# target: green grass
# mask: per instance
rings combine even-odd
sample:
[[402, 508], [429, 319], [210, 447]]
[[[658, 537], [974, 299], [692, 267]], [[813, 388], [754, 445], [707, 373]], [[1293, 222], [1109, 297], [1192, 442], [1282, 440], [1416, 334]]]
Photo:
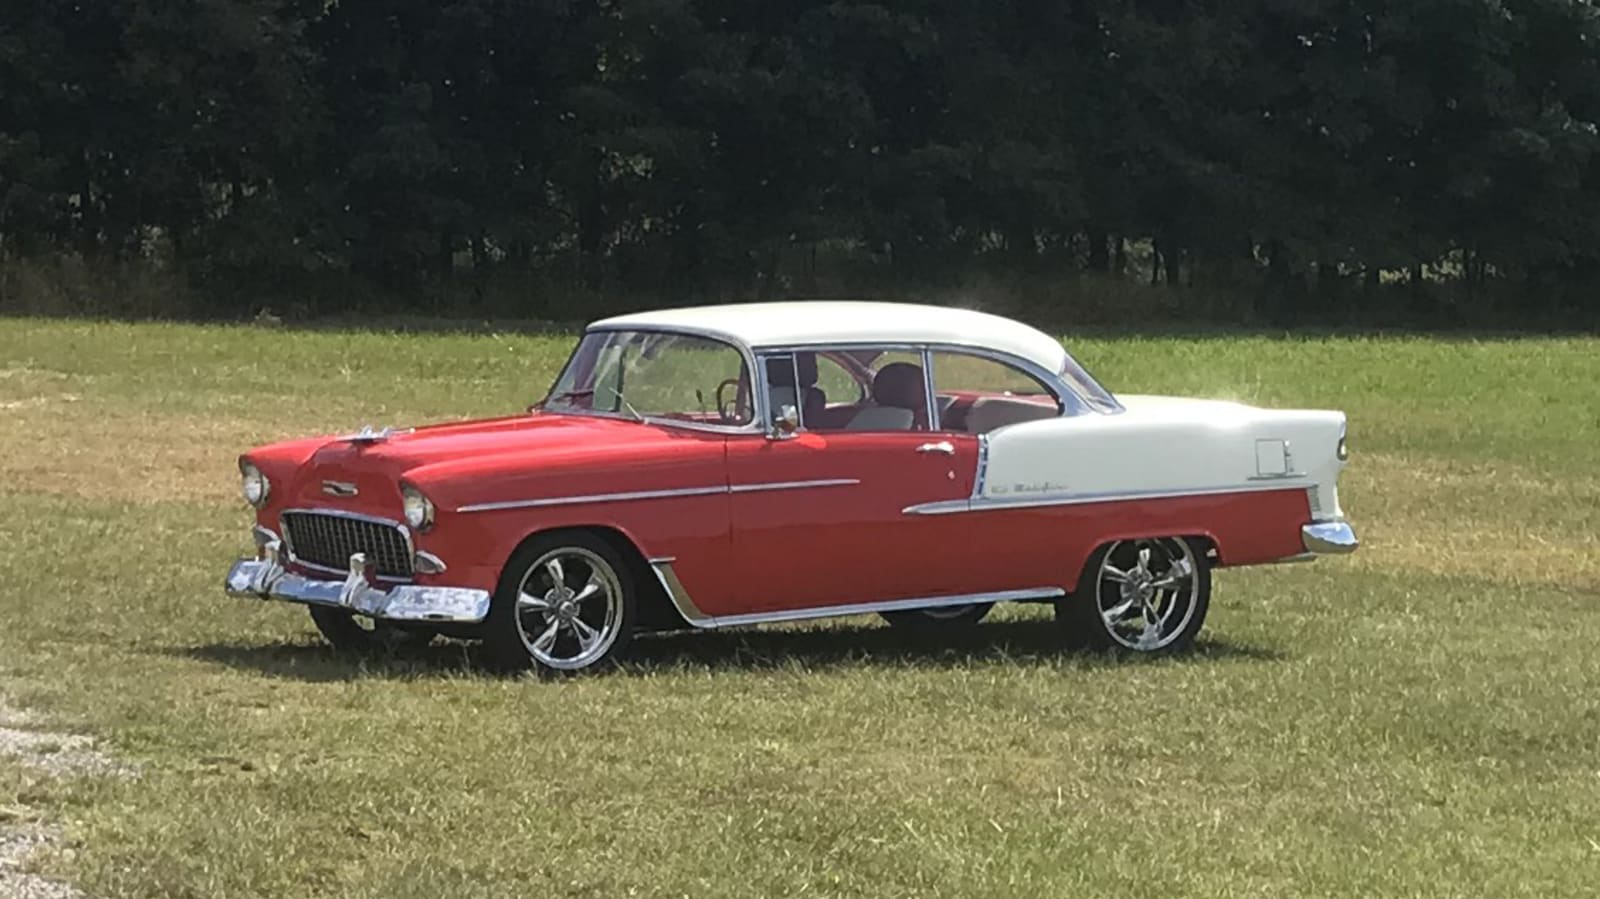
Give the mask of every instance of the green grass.
[[0, 688], [142, 766], [139, 778], [49, 782], [0, 761], [0, 805], [35, 804], [66, 825], [75, 852], [46, 864], [98, 896], [1029, 896], [1588, 896], [1600, 880], [1600, 397], [1600, 339], [1181, 338], [1068, 341], [1114, 391], [1183, 393], [1348, 411], [1354, 457], [1341, 494], [1367, 545], [1350, 559], [1219, 573], [1210, 623], [1195, 655], [1152, 664], [1057, 652], [1045, 608], [1007, 608], [963, 642], [918, 645], [864, 618], [808, 627], [645, 638], [623, 672], [567, 682], [489, 677], [459, 644], [404, 658], [342, 658], [321, 646], [301, 609], [223, 599], [220, 576], [248, 539], [232, 460], [243, 447], [287, 435], [512, 411], [541, 396], [571, 345], [571, 336], [429, 336], [11, 320], [0, 325]]

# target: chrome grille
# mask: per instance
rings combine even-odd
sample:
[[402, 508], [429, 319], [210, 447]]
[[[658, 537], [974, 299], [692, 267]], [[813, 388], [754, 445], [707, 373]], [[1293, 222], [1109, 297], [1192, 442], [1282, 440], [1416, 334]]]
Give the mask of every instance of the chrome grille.
[[406, 532], [396, 523], [306, 511], [283, 512], [282, 522], [288, 544], [296, 560], [340, 572], [348, 571], [350, 555], [363, 552], [379, 576], [396, 579], [411, 579], [413, 572], [411, 554]]

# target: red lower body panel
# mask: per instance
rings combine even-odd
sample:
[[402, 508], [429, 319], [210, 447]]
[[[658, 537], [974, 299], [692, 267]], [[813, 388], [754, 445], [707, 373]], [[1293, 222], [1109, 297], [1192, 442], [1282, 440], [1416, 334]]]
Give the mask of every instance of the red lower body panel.
[[1145, 537], [1174, 536], [1207, 537], [1217, 548], [1220, 565], [1245, 565], [1269, 562], [1304, 553], [1300, 528], [1310, 520], [1309, 502], [1303, 487], [1280, 490], [1003, 509], [957, 514], [969, 523], [962, 552], [970, 561], [965, 568], [972, 576], [956, 579], [950, 594], [1055, 585], [1072, 590], [1092, 551], [1108, 542]]

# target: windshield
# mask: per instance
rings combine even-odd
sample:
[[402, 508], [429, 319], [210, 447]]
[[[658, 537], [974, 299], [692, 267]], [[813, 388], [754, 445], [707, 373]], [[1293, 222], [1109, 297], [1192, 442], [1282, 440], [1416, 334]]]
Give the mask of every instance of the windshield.
[[1059, 374], [1062, 379], [1073, 388], [1095, 409], [1102, 412], [1119, 412], [1124, 410], [1121, 404], [1080, 365], [1068, 353], [1064, 358]]
[[616, 414], [641, 420], [662, 419], [723, 426], [744, 426], [754, 421], [749, 378], [743, 355], [732, 345], [705, 337], [655, 331], [598, 331], [585, 334], [541, 407], [544, 411]]

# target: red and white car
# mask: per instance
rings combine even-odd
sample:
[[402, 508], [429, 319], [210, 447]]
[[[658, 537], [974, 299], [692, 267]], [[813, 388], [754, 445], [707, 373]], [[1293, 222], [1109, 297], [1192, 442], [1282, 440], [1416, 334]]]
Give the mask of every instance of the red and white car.
[[607, 319], [589, 326], [548, 396], [529, 412], [502, 418], [289, 441], [254, 449], [240, 458], [245, 498], [255, 507], [257, 557], [238, 561], [226, 577], [228, 594], [305, 603], [322, 633], [339, 647], [426, 640], [440, 633], [482, 639], [496, 664], [573, 671], [613, 662], [642, 629], [725, 627], [871, 612], [898, 626], [936, 630], [971, 626], [1000, 601], [1051, 602], [1069, 641], [1151, 654], [1189, 646], [1208, 612], [1212, 569], [1352, 552], [1358, 543], [1339, 506], [1335, 483], [1346, 459], [1344, 414], [1330, 411], [1270, 411], [1229, 402], [1111, 394], [1077, 364], [1056, 339], [1023, 324], [976, 311], [884, 303], [795, 302], [666, 310]]

